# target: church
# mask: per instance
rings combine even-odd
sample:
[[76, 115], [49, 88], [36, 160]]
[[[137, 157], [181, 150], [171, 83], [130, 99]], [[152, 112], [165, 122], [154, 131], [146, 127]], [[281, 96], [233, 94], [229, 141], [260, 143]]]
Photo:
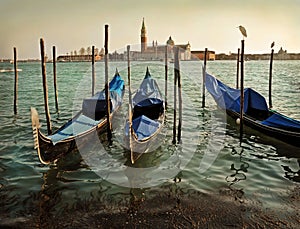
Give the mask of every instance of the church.
[[141, 41], [141, 48], [140, 52], [138, 51], [132, 51], [131, 50], [130, 55], [133, 60], [163, 60], [165, 57], [166, 48], [168, 52], [168, 57], [170, 60], [174, 59], [173, 47], [175, 46], [179, 47], [179, 56], [180, 60], [190, 60], [191, 58], [191, 47], [189, 43], [185, 44], [177, 44], [172, 40], [171, 35], [164, 45], [158, 45], [157, 41], [153, 41], [151, 46], [147, 42], [147, 33], [144, 18], [143, 18], [140, 37]]

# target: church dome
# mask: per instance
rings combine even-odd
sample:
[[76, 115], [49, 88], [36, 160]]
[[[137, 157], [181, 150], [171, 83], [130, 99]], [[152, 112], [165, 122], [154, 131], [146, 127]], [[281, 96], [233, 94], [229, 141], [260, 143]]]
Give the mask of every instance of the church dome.
[[171, 35], [167, 41], [167, 45], [174, 46], [174, 42], [171, 37]]

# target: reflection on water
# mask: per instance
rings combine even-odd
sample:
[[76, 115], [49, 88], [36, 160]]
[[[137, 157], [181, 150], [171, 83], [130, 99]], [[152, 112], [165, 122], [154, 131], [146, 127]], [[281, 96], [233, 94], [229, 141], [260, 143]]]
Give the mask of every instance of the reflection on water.
[[229, 183], [229, 187], [230, 189], [233, 193], [236, 200], [238, 199], [238, 200], [242, 201], [242, 198], [244, 194], [243, 188], [235, 188], [237, 183], [238, 184], [241, 181], [246, 180], [246, 173], [248, 172], [249, 164], [248, 162], [244, 161], [243, 156], [243, 150], [242, 146], [241, 149], [239, 153], [237, 151], [233, 146], [231, 154], [234, 156], [235, 155], [239, 155], [239, 165], [231, 164], [230, 171], [231, 169], [234, 173], [226, 177], [226, 181]]
[[[119, 121], [114, 123], [114, 145], [107, 147], [104, 135], [102, 141], [70, 154], [52, 166], [41, 165], [33, 145], [30, 115], [30, 107], [34, 106], [39, 111], [42, 125], [42, 132], [46, 130], [43, 102], [42, 82], [39, 63], [20, 63], [19, 88], [18, 115], [13, 116], [13, 73], [0, 73], [0, 94], [1, 98], [0, 105], [0, 213], [1, 225], [21, 225], [25, 223], [41, 228], [53, 225], [57, 227], [80, 225], [93, 227], [89, 219], [98, 217], [104, 226], [108, 219], [118, 219], [113, 213], [118, 212], [124, 225], [134, 222], [138, 224], [140, 219], [134, 214], [147, 213], [154, 215], [161, 210], [166, 210], [158, 216], [180, 223], [166, 213], [187, 213], [182, 206], [208, 206], [217, 198], [229, 198], [230, 207], [223, 203], [211, 209], [228, 209], [236, 209], [236, 203], [243, 204], [252, 203], [256, 206], [273, 209], [279, 212], [285, 207], [290, 210], [299, 210], [297, 191], [299, 187], [299, 149], [253, 131], [246, 132], [241, 146], [239, 142], [239, 134], [234, 122], [229, 119], [225, 121], [223, 114], [218, 111], [212, 98], [206, 93], [206, 107], [201, 109], [201, 62], [181, 62], [184, 98], [182, 137], [182, 145], [172, 145], [172, 90], [173, 74], [170, 68], [168, 108], [166, 119], [164, 143], [153, 153], [144, 156], [133, 165], [129, 161], [128, 150], [124, 149], [122, 143], [123, 127], [127, 106], [121, 108]], [[55, 113], [52, 73], [48, 70], [49, 97], [53, 128], [58, 128], [71, 118], [76, 106], [80, 106], [83, 98], [90, 95], [91, 69], [90, 63], [58, 63], [57, 67], [60, 113]], [[273, 105], [278, 111], [300, 120], [299, 81], [299, 61], [274, 62], [274, 72]], [[253, 87], [267, 97], [268, 61], [250, 61], [245, 64], [246, 77], [245, 86]], [[144, 75], [145, 66], [150, 66], [152, 76], [157, 79], [160, 88], [164, 88], [164, 64], [155, 62], [145, 63], [137, 62], [132, 64], [132, 86], [133, 90], [138, 87]], [[225, 61], [215, 61], [208, 64], [207, 70], [233, 87], [236, 62]], [[104, 80], [104, 63], [96, 62], [97, 89], [102, 89]], [[125, 62], [110, 63], [110, 72], [114, 73], [116, 67], [126, 80], [127, 67]], [[182, 219], [189, 226], [193, 225], [190, 218]], [[198, 208], [192, 212], [200, 212], [204, 215], [208, 213]], [[69, 224], [64, 224], [63, 219], [67, 214]], [[88, 87], [80, 87], [80, 93], [76, 91], [80, 84]], [[210, 217], [217, 221], [213, 216], [207, 216], [206, 220]], [[242, 226], [238, 220], [236, 226]], [[81, 98], [74, 97], [79, 93]]]
[[300, 183], [300, 159], [296, 160], [298, 161], [298, 169], [293, 169], [286, 165], [282, 165], [283, 171], [284, 169], [285, 176], [286, 178], [295, 182], [296, 182]]

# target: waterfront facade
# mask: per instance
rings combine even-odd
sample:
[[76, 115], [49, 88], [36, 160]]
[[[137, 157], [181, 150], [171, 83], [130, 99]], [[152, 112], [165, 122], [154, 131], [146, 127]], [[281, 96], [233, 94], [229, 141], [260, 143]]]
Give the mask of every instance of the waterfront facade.
[[191, 60], [191, 46], [189, 42], [186, 44], [175, 44], [175, 43], [171, 37], [171, 35], [164, 45], [159, 45], [157, 41], [153, 41], [152, 44], [148, 44], [147, 41], [147, 32], [144, 19], [143, 17], [140, 37], [141, 45], [141, 50], [139, 51], [131, 51], [130, 54], [130, 58], [133, 60], [163, 60], [165, 57], [166, 50], [169, 57], [167, 58], [171, 60], [174, 59], [174, 55], [173, 48], [175, 46], [179, 47], [179, 56], [180, 60]]
[[[59, 55], [61, 56], [57, 57], [57, 61], [60, 62], [72, 62], [91, 61], [92, 59], [92, 55]], [[101, 56], [99, 55], [95, 55], [95, 61], [99, 61], [101, 60]]]

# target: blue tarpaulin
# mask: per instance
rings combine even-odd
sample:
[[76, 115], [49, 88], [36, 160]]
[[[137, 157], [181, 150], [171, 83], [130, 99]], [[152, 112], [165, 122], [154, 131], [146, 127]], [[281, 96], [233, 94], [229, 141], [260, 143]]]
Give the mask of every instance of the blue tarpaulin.
[[[101, 117], [104, 117], [106, 104], [105, 99], [105, 91], [103, 90], [97, 93], [92, 98], [84, 99], [82, 107], [82, 113], [75, 118], [68, 122], [65, 126], [49, 137], [52, 141], [54, 145], [60, 141], [64, 140], [70, 137], [78, 135], [95, 127], [101, 122]], [[110, 83], [110, 96], [112, 108], [112, 112], [116, 107], [121, 105], [123, 96], [124, 85], [124, 81], [122, 79], [119, 74], [116, 74]], [[95, 114], [98, 112], [100, 115]]]
[[[161, 101], [162, 101], [162, 97], [158, 86], [156, 81], [152, 78], [149, 72], [148, 71], [138, 90], [134, 96], [133, 99], [133, 106], [137, 105], [138, 104], [142, 105], [143, 101], [146, 100], [149, 102], [153, 102], [155, 103], [160, 100]], [[147, 102], [146, 101], [144, 105], [147, 106]]]
[[163, 101], [161, 99], [155, 98], [149, 98], [144, 100], [143, 100], [136, 104], [135, 107], [145, 107], [149, 106], [158, 105], [163, 106]]
[[[89, 98], [83, 100], [82, 107], [83, 114], [93, 119], [98, 119], [102, 118], [105, 114], [106, 108], [106, 103], [105, 90], [102, 90], [94, 95], [93, 97]], [[119, 76], [121, 75], [116, 74], [109, 84], [110, 96], [111, 107], [111, 111], [114, 111], [116, 107], [120, 106], [122, 102], [122, 96], [124, 88], [124, 80]]]
[[[300, 121], [293, 119], [283, 115], [276, 112], [269, 112], [265, 98], [257, 92], [250, 88], [246, 88], [244, 91], [244, 112], [246, 113], [252, 110], [265, 112], [267, 115], [272, 114], [264, 120], [259, 123], [269, 126], [287, 130], [300, 131]], [[206, 87], [209, 92], [213, 97], [217, 104], [220, 108], [234, 111], [240, 114], [240, 90], [229, 87], [218, 80], [214, 77], [206, 73], [205, 83]]]
[[[206, 73], [206, 78], [205, 83], [206, 87], [209, 92], [213, 97], [219, 107], [223, 109], [227, 109], [235, 111], [239, 113], [240, 111], [240, 90], [229, 87], [218, 80], [214, 77]], [[268, 111], [268, 107], [264, 97], [252, 89], [250, 88], [244, 88], [244, 112], [246, 113], [251, 108], [263, 111]]]
[[278, 128], [290, 130], [295, 130], [300, 131], [300, 121], [293, 119], [278, 113], [275, 113], [265, 120], [260, 123], [262, 124]]
[[160, 123], [157, 121], [151, 119], [143, 115], [142, 115], [132, 121], [132, 127], [136, 135], [138, 140], [140, 141], [150, 136], [155, 133], [160, 126]]
[[[132, 128], [135, 135], [138, 141], [140, 141], [152, 136], [159, 129], [161, 124], [158, 120], [159, 116], [164, 112], [164, 103], [158, 86], [156, 81], [152, 78], [147, 67], [147, 71], [145, 77], [142, 82], [139, 88], [133, 98], [132, 104], [134, 108], [132, 118]], [[128, 137], [129, 131], [129, 123], [127, 123], [125, 128], [125, 132]]]

